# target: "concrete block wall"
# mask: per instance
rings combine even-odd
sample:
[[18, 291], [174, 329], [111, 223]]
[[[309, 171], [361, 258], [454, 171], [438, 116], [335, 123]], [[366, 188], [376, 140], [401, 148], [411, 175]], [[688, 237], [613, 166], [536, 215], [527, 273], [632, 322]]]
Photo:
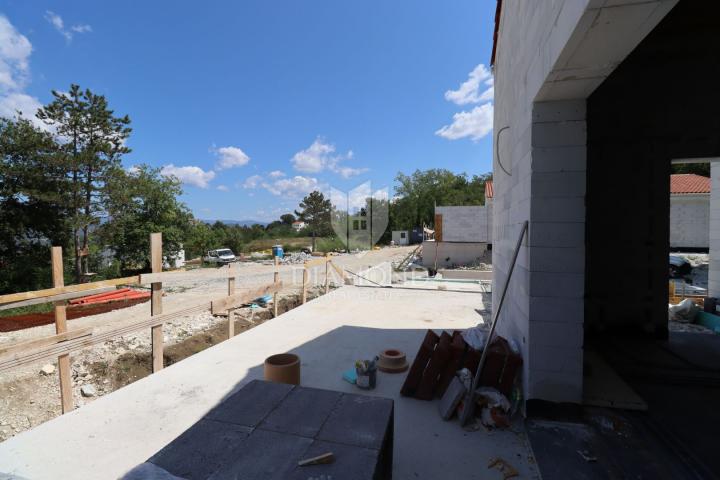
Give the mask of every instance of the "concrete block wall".
[[582, 385], [585, 272], [585, 219], [586, 157], [586, 116], [585, 99], [535, 103], [532, 118], [532, 161], [529, 253], [530, 339], [529, 358], [529, 396], [548, 400], [580, 402], [582, 397]]
[[670, 200], [670, 248], [709, 248], [710, 208], [710, 194], [700, 194], [698, 195], [671, 195]]
[[467, 265], [474, 264], [482, 259], [487, 249], [487, 244], [480, 242], [450, 242], [424, 241], [422, 250], [423, 254], [422, 262], [424, 267], [431, 268], [451, 267], [455, 265]]
[[435, 214], [442, 214], [442, 242], [488, 242], [488, 212], [485, 206], [473, 205], [475, 206], [435, 206]]
[[[523, 383], [526, 397], [562, 401], [579, 401], [582, 386], [581, 365], [576, 346], [581, 340], [582, 298], [577, 298], [577, 285], [573, 282], [582, 271], [582, 253], [577, 245], [583, 229], [576, 224], [584, 220], [584, 208], [572, 199], [582, 198], [579, 182], [584, 166], [583, 123], [562, 123], [577, 120], [576, 105], [567, 105], [565, 110], [547, 105], [534, 108], [536, 97], [589, 4], [583, 0], [565, 0], [529, 2], [524, 0], [504, 0], [495, 67], [494, 157], [493, 178], [495, 195], [493, 199], [493, 308], [497, 308], [502, 287], [506, 280], [518, 234], [524, 221], [531, 221], [529, 235], [525, 237], [499, 318], [498, 333], [519, 343], [524, 360]], [[551, 256], [573, 259], [572, 262], [552, 262]], [[567, 134], [574, 136], [572, 144], [563, 143]], [[552, 352], [558, 347], [568, 360]], [[553, 284], [562, 284], [561, 289], [547, 290]], [[567, 352], [565, 342], [572, 346]]]
[[720, 157], [715, 161], [711, 162], [711, 181], [709, 235], [709, 247], [710, 259], [708, 285], [708, 294], [712, 297], [720, 298]]

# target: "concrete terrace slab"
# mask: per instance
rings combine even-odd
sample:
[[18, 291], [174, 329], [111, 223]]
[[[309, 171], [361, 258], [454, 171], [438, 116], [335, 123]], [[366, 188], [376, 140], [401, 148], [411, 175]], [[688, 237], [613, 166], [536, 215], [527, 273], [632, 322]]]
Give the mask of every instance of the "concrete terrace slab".
[[[151, 457], [205, 415], [224, 399], [253, 379], [263, 378], [263, 360], [271, 354], [292, 351], [302, 358], [302, 386], [387, 397], [395, 400], [394, 477], [399, 479], [484, 478], [496, 473], [487, 470], [488, 461], [498, 455], [513, 464], [524, 478], [537, 474], [534, 462], [528, 462], [529, 452], [524, 432], [465, 432], [456, 421], [444, 422], [439, 415], [436, 401], [428, 402], [400, 397], [399, 391], [405, 375], [379, 374], [377, 389], [365, 392], [341, 380], [342, 371], [351, 367], [356, 359], [369, 358], [387, 347], [405, 350], [411, 362], [427, 329], [463, 329], [477, 324], [481, 318], [476, 309], [484, 310], [483, 300], [489, 301], [489, 296], [477, 293], [346, 287], [334, 291], [261, 325], [69, 413], [10, 439], [0, 445], [0, 472], [30, 479], [86, 479], [117, 478]], [[219, 435], [238, 434], [243, 432], [219, 432]]]

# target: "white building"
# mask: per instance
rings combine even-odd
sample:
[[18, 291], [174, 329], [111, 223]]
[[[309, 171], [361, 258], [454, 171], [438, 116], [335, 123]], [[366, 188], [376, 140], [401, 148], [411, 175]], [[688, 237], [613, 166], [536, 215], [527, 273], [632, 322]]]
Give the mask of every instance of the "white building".
[[711, 182], [710, 178], [692, 174], [675, 174], [670, 176], [670, 249], [709, 249], [710, 212], [710, 200]]
[[492, 204], [493, 190], [492, 181], [487, 181], [485, 185], [485, 205], [457, 206], [435, 206], [435, 223], [434, 240], [427, 240], [423, 242], [423, 266], [431, 268], [474, 264], [479, 262], [491, 247], [492, 241]]
[[292, 227], [296, 232], [300, 231], [306, 227], [306, 223], [302, 221], [295, 221], [292, 223]]
[[405, 230], [401, 231], [392, 231], [392, 235], [391, 238], [395, 245], [409, 245], [409, 231]]

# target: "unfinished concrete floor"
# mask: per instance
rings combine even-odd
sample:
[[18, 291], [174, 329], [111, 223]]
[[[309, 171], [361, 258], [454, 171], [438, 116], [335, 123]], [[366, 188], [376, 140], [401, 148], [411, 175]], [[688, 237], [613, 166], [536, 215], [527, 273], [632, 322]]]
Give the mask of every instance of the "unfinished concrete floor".
[[[355, 359], [370, 358], [383, 349], [393, 347], [406, 351], [411, 362], [426, 329], [460, 329], [476, 325], [482, 318], [475, 309], [483, 310], [490, 295], [459, 292], [398, 290], [347, 286], [339, 289], [225, 342], [204, 351], [68, 414], [55, 419], [0, 444], [0, 472], [35, 479], [84, 479], [117, 478], [148, 458], [188, 428], [225, 397], [252, 379], [262, 378], [262, 361], [272, 353], [291, 351], [300, 355], [302, 362], [302, 385], [355, 393], [365, 393], [340, 379], [342, 371], [351, 367]], [[379, 374], [377, 389], [366, 393], [395, 399], [394, 477], [400, 479], [479, 478], [503, 478], [499, 472], [487, 469], [488, 462], [495, 457], [503, 458], [519, 470], [523, 478], [533, 478], [537, 472], [524, 432], [519, 425], [508, 431], [464, 431], [456, 421], [445, 422], [438, 416], [437, 403], [399, 397], [399, 391], [405, 375]]]

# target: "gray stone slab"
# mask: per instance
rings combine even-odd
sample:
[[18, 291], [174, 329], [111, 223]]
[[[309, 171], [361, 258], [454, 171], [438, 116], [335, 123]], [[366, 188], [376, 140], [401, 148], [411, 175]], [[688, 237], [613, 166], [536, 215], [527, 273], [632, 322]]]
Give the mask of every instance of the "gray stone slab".
[[175, 475], [192, 480], [206, 479], [223, 465], [233, 460], [243, 452], [241, 445], [253, 430], [244, 426], [210, 420], [200, 420], [152, 457], [148, 461]]
[[333, 464], [310, 465], [301, 467], [297, 466], [287, 478], [289, 480], [307, 480], [311, 478], [322, 478], [321, 475], [334, 480], [365, 480], [377, 478], [376, 473], [378, 466], [379, 451], [365, 448], [321, 441], [315, 441], [303, 455], [303, 459], [318, 456], [325, 453], [332, 452], [334, 456]]
[[381, 449], [383, 445], [383, 440], [392, 420], [393, 406], [393, 401], [389, 399], [359, 395], [345, 394], [341, 399], [321, 429], [316, 439], [367, 448]]
[[284, 384], [254, 380], [232, 395], [208, 413], [205, 418], [213, 420], [227, 422], [250, 427], [255, 427], [274, 409], [281, 403], [294, 387], [293, 385]]
[[218, 470], [209, 479], [214, 480], [284, 480], [288, 478], [311, 445], [313, 440], [309, 438], [257, 429], [243, 443], [244, 450], [241, 455]]
[[342, 395], [340, 392], [310, 388], [296, 388], [286, 396], [280, 407], [272, 411], [260, 424], [258, 428], [284, 433], [288, 433], [308, 437], [315, 437]]

